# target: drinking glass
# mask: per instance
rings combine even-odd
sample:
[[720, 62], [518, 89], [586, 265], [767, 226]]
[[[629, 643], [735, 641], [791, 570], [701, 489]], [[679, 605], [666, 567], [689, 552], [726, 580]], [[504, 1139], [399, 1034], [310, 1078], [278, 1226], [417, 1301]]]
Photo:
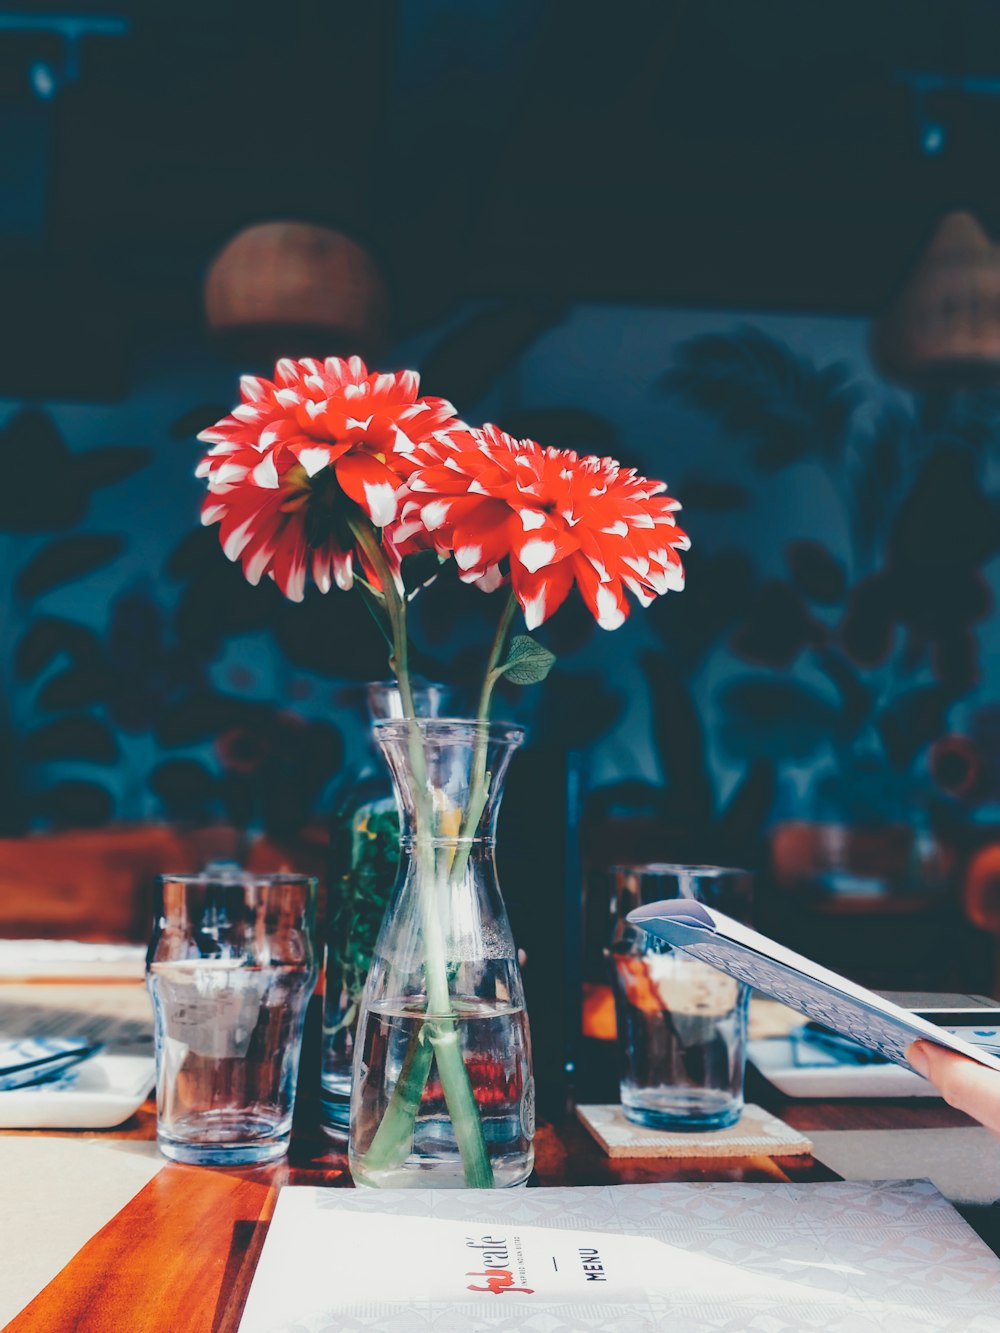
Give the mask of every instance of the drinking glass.
[[153, 1001], [157, 1079], [157, 1134], [160, 1150], [170, 1159], [194, 1164], [227, 1165], [269, 1162], [283, 1156], [288, 1146], [306, 1006], [317, 979], [315, 943], [316, 880], [299, 875], [254, 875], [236, 869], [195, 875], [164, 875], [158, 882], [153, 933], [147, 956], [147, 984]]
[[736, 1122], [742, 1112], [749, 986], [653, 938], [626, 921], [627, 913], [644, 904], [680, 898], [691, 898], [745, 921], [749, 918], [753, 878], [745, 871], [717, 867], [652, 864], [617, 867], [613, 870], [615, 926], [611, 950], [614, 972], [619, 1044], [623, 1065], [620, 1092], [624, 1115], [632, 1122], [654, 1128], [698, 1130], [723, 1128]]

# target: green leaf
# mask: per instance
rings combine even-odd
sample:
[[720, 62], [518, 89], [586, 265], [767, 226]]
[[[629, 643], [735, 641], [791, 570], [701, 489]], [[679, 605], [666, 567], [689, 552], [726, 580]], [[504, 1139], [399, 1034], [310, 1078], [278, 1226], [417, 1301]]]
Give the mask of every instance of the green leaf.
[[506, 675], [509, 680], [518, 685], [525, 685], [537, 683], [545, 679], [556, 661], [555, 655], [528, 635], [519, 635], [512, 638], [507, 661], [497, 668], [498, 673]]

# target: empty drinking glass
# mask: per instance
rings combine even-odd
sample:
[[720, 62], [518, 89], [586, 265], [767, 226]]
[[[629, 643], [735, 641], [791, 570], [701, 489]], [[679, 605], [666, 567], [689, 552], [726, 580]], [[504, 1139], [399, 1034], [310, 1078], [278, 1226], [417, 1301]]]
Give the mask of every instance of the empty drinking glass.
[[626, 921], [626, 914], [643, 904], [689, 897], [746, 922], [749, 916], [753, 880], [747, 872], [716, 867], [649, 864], [614, 868], [614, 906], [616, 921], [611, 951], [614, 968], [619, 1044], [623, 1067], [620, 1092], [624, 1115], [633, 1122], [655, 1128], [696, 1130], [723, 1128], [736, 1122], [742, 1112], [749, 986], [652, 938]]
[[147, 982], [154, 1008], [157, 1078], [157, 1136], [161, 1151], [171, 1159], [195, 1164], [224, 1165], [268, 1162], [282, 1156], [288, 1147], [306, 1006], [317, 979], [315, 944], [316, 880], [297, 875], [253, 875], [235, 868], [195, 875], [167, 875], [159, 880], [153, 933], [147, 957]]

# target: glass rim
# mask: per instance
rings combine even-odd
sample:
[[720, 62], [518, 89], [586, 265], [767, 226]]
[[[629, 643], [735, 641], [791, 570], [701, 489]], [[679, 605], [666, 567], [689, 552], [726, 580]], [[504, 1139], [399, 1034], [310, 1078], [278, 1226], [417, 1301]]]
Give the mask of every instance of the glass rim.
[[704, 864], [689, 864], [666, 862], [649, 862], [647, 863], [615, 863], [610, 868], [611, 874], [634, 873], [654, 875], [663, 877], [680, 875], [697, 876], [704, 878], [718, 878], [724, 875], [742, 875], [752, 877], [753, 872], [745, 868]]
[[[455, 688], [445, 682], [433, 679], [414, 676], [411, 680], [411, 688], [415, 690], [438, 689], [450, 691]], [[391, 689], [399, 691], [399, 681], [393, 678], [374, 679], [356, 683], [358, 689]]]
[[454, 717], [419, 717], [418, 718], [382, 718], [374, 720], [372, 726], [376, 733], [383, 733], [397, 739], [406, 739], [413, 723], [425, 734], [431, 730], [445, 734], [485, 734], [491, 740], [507, 740], [515, 745], [523, 742], [527, 734], [526, 729], [518, 724], [504, 721]]

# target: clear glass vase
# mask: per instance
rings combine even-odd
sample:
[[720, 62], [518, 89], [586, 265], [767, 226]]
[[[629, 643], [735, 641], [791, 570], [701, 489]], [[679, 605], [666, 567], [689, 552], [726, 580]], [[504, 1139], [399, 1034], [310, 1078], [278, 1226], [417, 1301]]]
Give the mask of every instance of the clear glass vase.
[[505, 772], [524, 732], [507, 724], [441, 719], [377, 722], [374, 730], [392, 773], [401, 815], [400, 866], [396, 886], [379, 935], [364, 994], [355, 1043], [349, 1153], [355, 1183], [379, 1187], [504, 1187], [524, 1183], [533, 1165], [534, 1095], [529, 1031], [516, 952], [496, 876], [495, 831]]
[[[377, 935], [395, 883], [399, 858], [399, 819], [392, 781], [382, 756], [369, 729], [370, 743], [356, 768], [337, 793], [331, 822], [326, 923], [326, 959], [321, 1062], [321, 1126], [328, 1136], [342, 1143], [348, 1132], [354, 1041], [362, 993]], [[402, 706], [397, 683], [393, 681], [367, 683], [360, 698], [369, 727], [381, 719], [402, 718]], [[444, 709], [448, 695], [446, 687], [433, 683], [413, 682], [414, 706], [419, 716], [435, 717]]]

